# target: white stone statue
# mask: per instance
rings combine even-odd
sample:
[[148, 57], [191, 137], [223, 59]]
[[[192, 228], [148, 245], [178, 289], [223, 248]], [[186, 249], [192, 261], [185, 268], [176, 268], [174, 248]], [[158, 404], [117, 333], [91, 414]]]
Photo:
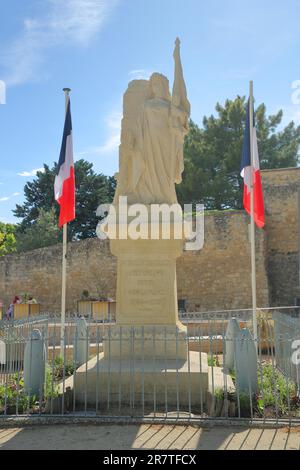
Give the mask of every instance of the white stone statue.
[[142, 203], [147, 204], [165, 203], [170, 204], [177, 203], [175, 184], [181, 183], [181, 176], [184, 168], [183, 153], [183, 146], [184, 138], [188, 131], [188, 121], [190, 114], [190, 106], [187, 96], [180, 56], [180, 42], [177, 37], [174, 53], [175, 67], [175, 73], [172, 98], [169, 91], [169, 82], [166, 77], [158, 73], [153, 73], [149, 80], [134, 80], [130, 82], [127, 90], [124, 95], [119, 164], [119, 172], [116, 177], [118, 183], [114, 200], [114, 204], [118, 204], [120, 196], [127, 196], [128, 204]]

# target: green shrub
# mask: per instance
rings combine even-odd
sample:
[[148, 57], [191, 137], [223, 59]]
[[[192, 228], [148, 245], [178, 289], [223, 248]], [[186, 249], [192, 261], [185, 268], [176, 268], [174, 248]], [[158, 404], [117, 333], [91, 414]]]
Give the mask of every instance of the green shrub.
[[[276, 417], [278, 413], [281, 417], [291, 411], [295, 416], [300, 416], [300, 399], [297, 393], [296, 386], [293, 382], [289, 380], [277, 369], [271, 363], [267, 363], [262, 365], [258, 372], [258, 394], [253, 394], [250, 399], [249, 394], [243, 392], [238, 394], [235, 392], [226, 394], [226, 396], [229, 402], [235, 402], [235, 415], [238, 416], [238, 406], [242, 417], [251, 417], [251, 405], [252, 407], [252, 413], [257, 416], [262, 417], [268, 407], [268, 417]], [[225, 391], [218, 388], [215, 392], [215, 400], [225, 399]], [[234, 383], [236, 382], [235, 370], [229, 371]], [[213, 362], [214, 358], [209, 360]]]
[[16, 374], [8, 380], [7, 384], [0, 385], [0, 414], [5, 414], [5, 410], [7, 414], [25, 413], [34, 407], [37, 403], [37, 399], [35, 395], [29, 397], [24, 388], [24, 381], [23, 376], [19, 376]]
[[264, 364], [261, 371], [258, 371], [258, 380], [259, 392], [257, 398], [257, 408], [260, 414], [263, 414], [264, 407], [275, 407], [275, 411], [277, 407], [279, 414], [284, 414], [288, 412], [289, 404], [292, 405], [294, 396], [296, 395], [296, 389], [295, 384], [288, 379], [277, 369], [270, 364]]
[[73, 375], [75, 369], [74, 365], [72, 361], [66, 361], [64, 365], [64, 360], [61, 356], [57, 356], [54, 360], [54, 364], [49, 366], [52, 371], [52, 366], [53, 368], [54, 380], [59, 380], [63, 379], [63, 377], [67, 378]]
[[219, 367], [220, 365], [218, 356], [215, 355], [215, 357], [213, 354], [209, 354], [207, 358], [208, 366], [211, 367]]

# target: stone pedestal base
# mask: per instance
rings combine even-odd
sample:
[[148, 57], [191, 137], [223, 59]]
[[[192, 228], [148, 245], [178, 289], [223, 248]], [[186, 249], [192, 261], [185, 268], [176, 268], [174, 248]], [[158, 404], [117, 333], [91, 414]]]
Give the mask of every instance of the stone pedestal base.
[[143, 360], [121, 359], [114, 358], [110, 360], [104, 357], [103, 353], [92, 359], [86, 364], [77, 369], [74, 379], [76, 402], [77, 406], [86, 402], [88, 406], [95, 408], [96, 402], [98, 402], [98, 409], [115, 405], [124, 408], [133, 404], [148, 405], [152, 408], [160, 405], [169, 409], [178, 407], [181, 409], [190, 405], [199, 406], [206, 402], [209, 385], [207, 358], [206, 353], [190, 352], [187, 360], [162, 359], [141, 361]]
[[179, 321], [177, 326], [173, 326], [163, 325], [159, 326], [155, 325], [134, 326], [114, 326], [107, 330], [103, 339], [103, 349], [105, 359], [112, 359], [151, 360], [177, 359], [182, 361], [187, 361], [187, 330]]
[[118, 227], [119, 238], [110, 240], [111, 253], [118, 258], [117, 271], [117, 299], [116, 324], [108, 330], [103, 340], [103, 352], [80, 367], [66, 385], [74, 386], [76, 403], [98, 409], [108, 408], [114, 404], [125, 409], [134, 404], [147, 405], [153, 411], [158, 405], [165, 410], [171, 408], [180, 409], [195, 405], [199, 407], [205, 403], [209, 387], [207, 354], [187, 350], [187, 330], [178, 320], [176, 270], [176, 259], [182, 254], [184, 239], [174, 237], [176, 223], [171, 224], [171, 239], [162, 237], [164, 224], [157, 221], [158, 238], [140, 239], [120, 238], [120, 228], [127, 229], [126, 224]]
[[128, 240], [110, 240], [110, 246], [112, 254], [118, 257], [117, 272], [117, 289], [116, 320], [118, 325], [167, 325], [175, 327], [178, 321], [176, 270], [176, 259], [183, 253], [183, 240]]

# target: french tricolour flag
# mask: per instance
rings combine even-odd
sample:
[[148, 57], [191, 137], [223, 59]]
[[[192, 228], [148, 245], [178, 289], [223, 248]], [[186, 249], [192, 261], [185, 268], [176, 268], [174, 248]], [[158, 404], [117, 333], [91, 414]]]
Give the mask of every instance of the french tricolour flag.
[[244, 208], [251, 217], [251, 174], [253, 179], [254, 205], [254, 220], [257, 226], [261, 228], [263, 227], [265, 223], [263, 194], [260, 171], [256, 131], [254, 117], [254, 112], [253, 116], [252, 143], [253, 155], [253, 168], [251, 164], [250, 135], [250, 106], [248, 101], [246, 123], [243, 146], [241, 169], [241, 175], [244, 180], [244, 193], [243, 200]]
[[63, 136], [60, 154], [54, 186], [55, 199], [60, 206], [59, 225], [61, 227], [75, 218], [75, 180], [73, 156], [72, 129], [72, 125], [70, 105], [70, 100], [68, 100], [68, 104], [66, 114]]

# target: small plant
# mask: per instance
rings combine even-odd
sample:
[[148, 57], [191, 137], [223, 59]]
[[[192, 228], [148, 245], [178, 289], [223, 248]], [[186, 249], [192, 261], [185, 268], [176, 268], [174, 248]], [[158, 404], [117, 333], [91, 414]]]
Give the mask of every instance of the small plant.
[[[289, 407], [293, 405], [293, 399], [296, 395], [296, 389], [295, 384], [286, 378], [284, 376], [281, 372], [272, 366], [272, 364], [264, 364], [262, 367], [262, 372], [258, 371], [258, 377], [259, 393], [257, 397], [257, 404], [258, 412], [262, 415], [264, 410], [266, 407], [273, 408], [277, 408], [278, 412], [282, 415], [288, 411]], [[296, 403], [296, 408], [300, 404]]]
[[217, 388], [215, 391], [215, 399], [218, 400], [223, 400], [225, 395], [225, 393], [223, 389], [221, 388]]
[[[300, 399], [297, 393], [296, 387], [294, 383], [286, 378], [283, 374], [270, 363], [264, 363], [258, 373], [258, 393], [251, 395], [241, 391], [238, 396], [236, 392], [233, 393], [229, 392], [226, 397], [230, 406], [233, 406], [233, 416], [238, 416], [238, 412], [241, 417], [251, 417], [252, 414], [258, 417], [262, 417], [267, 413], [268, 417], [284, 416], [289, 412], [296, 416], [300, 416]], [[216, 402], [220, 402], [225, 399], [225, 391], [221, 389], [217, 389], [214, 394]], [[235, 371], [231, 369], [230, 374], [234, 383], [236, 382]], [[209, 357], [209, 363], [215, 364], [215, 357]], [[219, 403], [218, 412], [222, 409]]]
[[89, 291], [87, 290], [83, 290], [81, 296], [83, 301], [84, 300], [88, 300], [89, 298]]
[[64, 364], [63, 358], [57, 356], [54, 360], [53, 364], [46, 364], [45, 381], [43, 395], [41, 402], [39, 400], [35, 395], [29, 396], [24, 387], [24, 378], [22, 374], [15, 374], [4, 384], [0, 384], [0, 414], [21, 414], [29, 412], [34, 412], [37, 407], [39, 408], [45, 405], [45, 400], [56, 398], [60, 395], [59, 387], [59, 383], [64, 377], [66, 378], [70, 376], [74, 373], [74, 365], [69, 360]]
[[34, 395], [29, 397], [24, 388], [24, 380], [22, 376], [18, 376], [18, 374], [14, 374], [11, 378], [6, 385], [0, 385], [0, 414], [9, 414], [24, 413], [28, 410], [33, 409], [37, 403], [37, 399]]
[[217, 355], [215, 356], [211, 354], [207, 356], [209, 357], [207, 359], [208, 363], [208, 366], [211, 367], [220, 367], [219, 357]]
[[[58, 381], [59, 380], [63, 379], [63, 377], [68, 377], [72, 375], [73, 375], [75, 368], [73, 362], [69, 361], [66, 361], [66, 363], [64, 363], [64, 359], [60, 356], [56, 356], [54, 360], [53, 375], [54, 373], [54, 380]], [[52, 371], [52, 367], [50, 365], [51, 369]]]
[[46, 367], [45, 386], [45, 398], [49, 399], [52, 398], [56, 398], [59, 394], [59, 388], [55, 383], [51, 367], [50, 368], [49, 363]]

